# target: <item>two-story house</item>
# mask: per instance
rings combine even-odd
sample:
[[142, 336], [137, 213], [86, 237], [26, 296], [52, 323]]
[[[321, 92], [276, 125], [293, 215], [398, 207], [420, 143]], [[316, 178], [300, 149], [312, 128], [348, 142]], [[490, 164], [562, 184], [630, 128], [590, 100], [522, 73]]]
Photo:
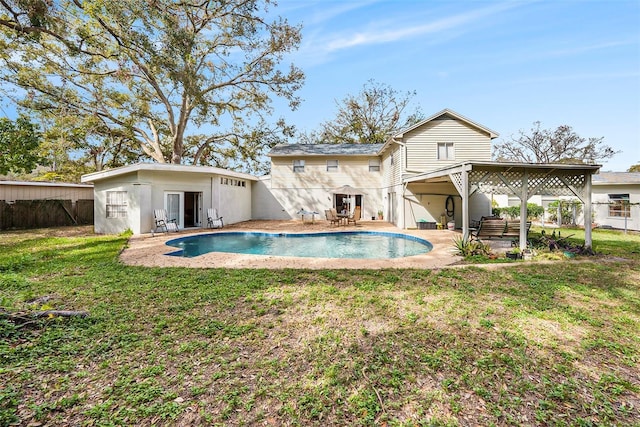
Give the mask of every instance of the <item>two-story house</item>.
[[[313, 145], [297, 144], [275, 146], [270, 153], [272, 167], [270, 176], [260, 179], [260, 186], [269, 196], [262, 201], [264, 209], [256, 214], [259, 218], [268, 219], [291, 218], [291, 214], [301, 209], [322, 212], [329, 207], [340, 208], [346, 195], [334, 192], [338, 186], [348, 185], [360, 191], [354, 203], [361, 207], [363, 220], [377, 218], [380, 210], [385, 220], [404, 228], [416, 227], [418, 221], [441, 222], [443, 218], [461, 225], [461, 197], [448, 176], [436, 182], [407, 182], [406, 178], [419, 174], [439, 170], [467, 161], [491, 161], [491, 139], [498, 137], [497, 133], [450, 110], [446, 109], [387, 139], [386, 144], [325, 144]], [[484, 194], [479, 193], [471, 200], [471, 213], [477, 217], [490, 214], [490, 199]]]

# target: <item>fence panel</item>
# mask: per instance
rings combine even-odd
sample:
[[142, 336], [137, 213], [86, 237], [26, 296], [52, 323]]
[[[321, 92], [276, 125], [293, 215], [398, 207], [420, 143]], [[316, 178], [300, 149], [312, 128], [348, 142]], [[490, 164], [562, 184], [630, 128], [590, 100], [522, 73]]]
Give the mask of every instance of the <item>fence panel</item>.
[[72, 200], [18, 200], [10, 204], [0, 200], [0, 229], [8, 229], [12, 228], [21, 229], [76, 225], [80, 224], [85, 225], [93, 224], [93, 200], [79, 200], [74, 207]]
[[3, 200], [0, 200], [0, 230], [12, 228], [12, 212], [11, 205], [7, 203]]
[[76, 201], [76, 217], [78, 225], [90, 225], [94, 224], [94, 199], [80, 199]]

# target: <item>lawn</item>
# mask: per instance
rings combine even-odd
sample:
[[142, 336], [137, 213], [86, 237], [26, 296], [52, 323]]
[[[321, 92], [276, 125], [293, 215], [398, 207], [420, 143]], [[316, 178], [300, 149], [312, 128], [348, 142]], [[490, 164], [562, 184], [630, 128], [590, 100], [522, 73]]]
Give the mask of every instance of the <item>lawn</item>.
[[[486, 268], [475, 266], [436, 270], [198, 270], [131, 267], [118, 263], [117, 256], [127, 242], [127, 236], [58, 236], [58, 229], [0, 233], [0, 307], [7, 311], [0, 317], [0, 425], [382, 425], [395, 426], [536, 425], [638, 425], [640, 405], [640, 236], [594, 230], [594, 249], [601, 255], [540, 263], [514, 263]], [[7, 312], [47, 310], [88, 310], [89, 317], [53, 317], [27, 323], [7, 321]], [[47, 295], [52, 299], [32, 305], [28, 302]]]

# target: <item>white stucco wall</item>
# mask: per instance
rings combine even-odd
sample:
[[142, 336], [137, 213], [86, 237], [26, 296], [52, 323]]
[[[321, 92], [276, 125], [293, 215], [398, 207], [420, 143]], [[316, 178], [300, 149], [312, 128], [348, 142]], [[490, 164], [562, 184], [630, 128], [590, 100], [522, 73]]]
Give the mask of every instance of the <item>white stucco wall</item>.
[[[619, 229], [623, 229], [640, 231], [640, 185], [601, 185], [593, 186], [592, 190], [592, 210], [594, 214], [594, 222], [599, 225], [603, 225]], [[609, 194], [629, 194], [630, 210], [630, 217], [617, 217], [609, 216]]]
[[[229, 175], [209, 173], [203, 168], [187, 168], [187, 171], [174, 171], [170, 167], [166, 170], [134, 170], [130, 173], [102, 176], [95, 181], [94, 205], [95, 231], [101, 234], [118, 234], [130, 228], [134, 234], [149, 233], [155, 226], [153, 210], [165, 208], [165, 197], [168, 192], [184, 194], [193, 192], [196, 199], [201, 195], [199, 210], [194, 211], [194, 221], [198, 219], [197, 226], [205, 227], [207, 223], [207, 208], [217, 208], [219, 215], [223, 216], [226, 225], [252, 219], [252, 183], [255, 178], [248, 179], [241, 175], [230, 173]], [[106, 218], [107, 191], [127, 191], [127, 218]], [[180, 219], [180, 228], [184, 227], [184, 199]]]
[[[453, 219], [457, 228], [462, 227], [462, 199], [455, 188], [452, 183], [439, 183], [435, 184], [423, 183], [412, 183], [407, 188], [405, 195], [405, 215], [404, 219], [406, 228], [413, 228], [417, 227], [417, 222], [423, 219], [428, 222], [441, 222], [441, 216], [445, 214], [447, 222], [452, 221], [451, 217], [446, 216], [446, 201], [449, 195], [453, 197], [454, 207], [454, 215]], [[469, 198], [469, 218], [479, 218], [490, 213], [490, 199], [484, 194], [480, 193], [476, 193]]]

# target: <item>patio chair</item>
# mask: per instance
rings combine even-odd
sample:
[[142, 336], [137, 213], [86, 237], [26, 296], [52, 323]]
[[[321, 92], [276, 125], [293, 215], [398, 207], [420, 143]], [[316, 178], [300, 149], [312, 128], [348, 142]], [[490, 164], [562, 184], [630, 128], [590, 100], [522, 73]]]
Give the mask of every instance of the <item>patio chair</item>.
[[358, 219], [359, 221], [361, 214], [361, 208], [360, 206], [356, 206], [353, 212], [347, 219], [347, 224], [348, 226], [352, 221], [355, 226]]
[[326, 209], [325, 212], [326, 219], [330, 222], [330, 225], [340, 225], [340, 219], [337, 215], [335, 209]]
[[156, 231], [159, 227], [164, 232], [174, 231], [177, 232], [179, 231], [176, 219], [167, 219], [167, 211], [164, 209], [154, 209], [155, 228]]
[[219, 216], [216, 208], [210, 208], [208, 209], [207, 210], [207, 219], [208, 227], [211, 228], [223, 228], [224, 224], [223, 223], [223, 217]]

